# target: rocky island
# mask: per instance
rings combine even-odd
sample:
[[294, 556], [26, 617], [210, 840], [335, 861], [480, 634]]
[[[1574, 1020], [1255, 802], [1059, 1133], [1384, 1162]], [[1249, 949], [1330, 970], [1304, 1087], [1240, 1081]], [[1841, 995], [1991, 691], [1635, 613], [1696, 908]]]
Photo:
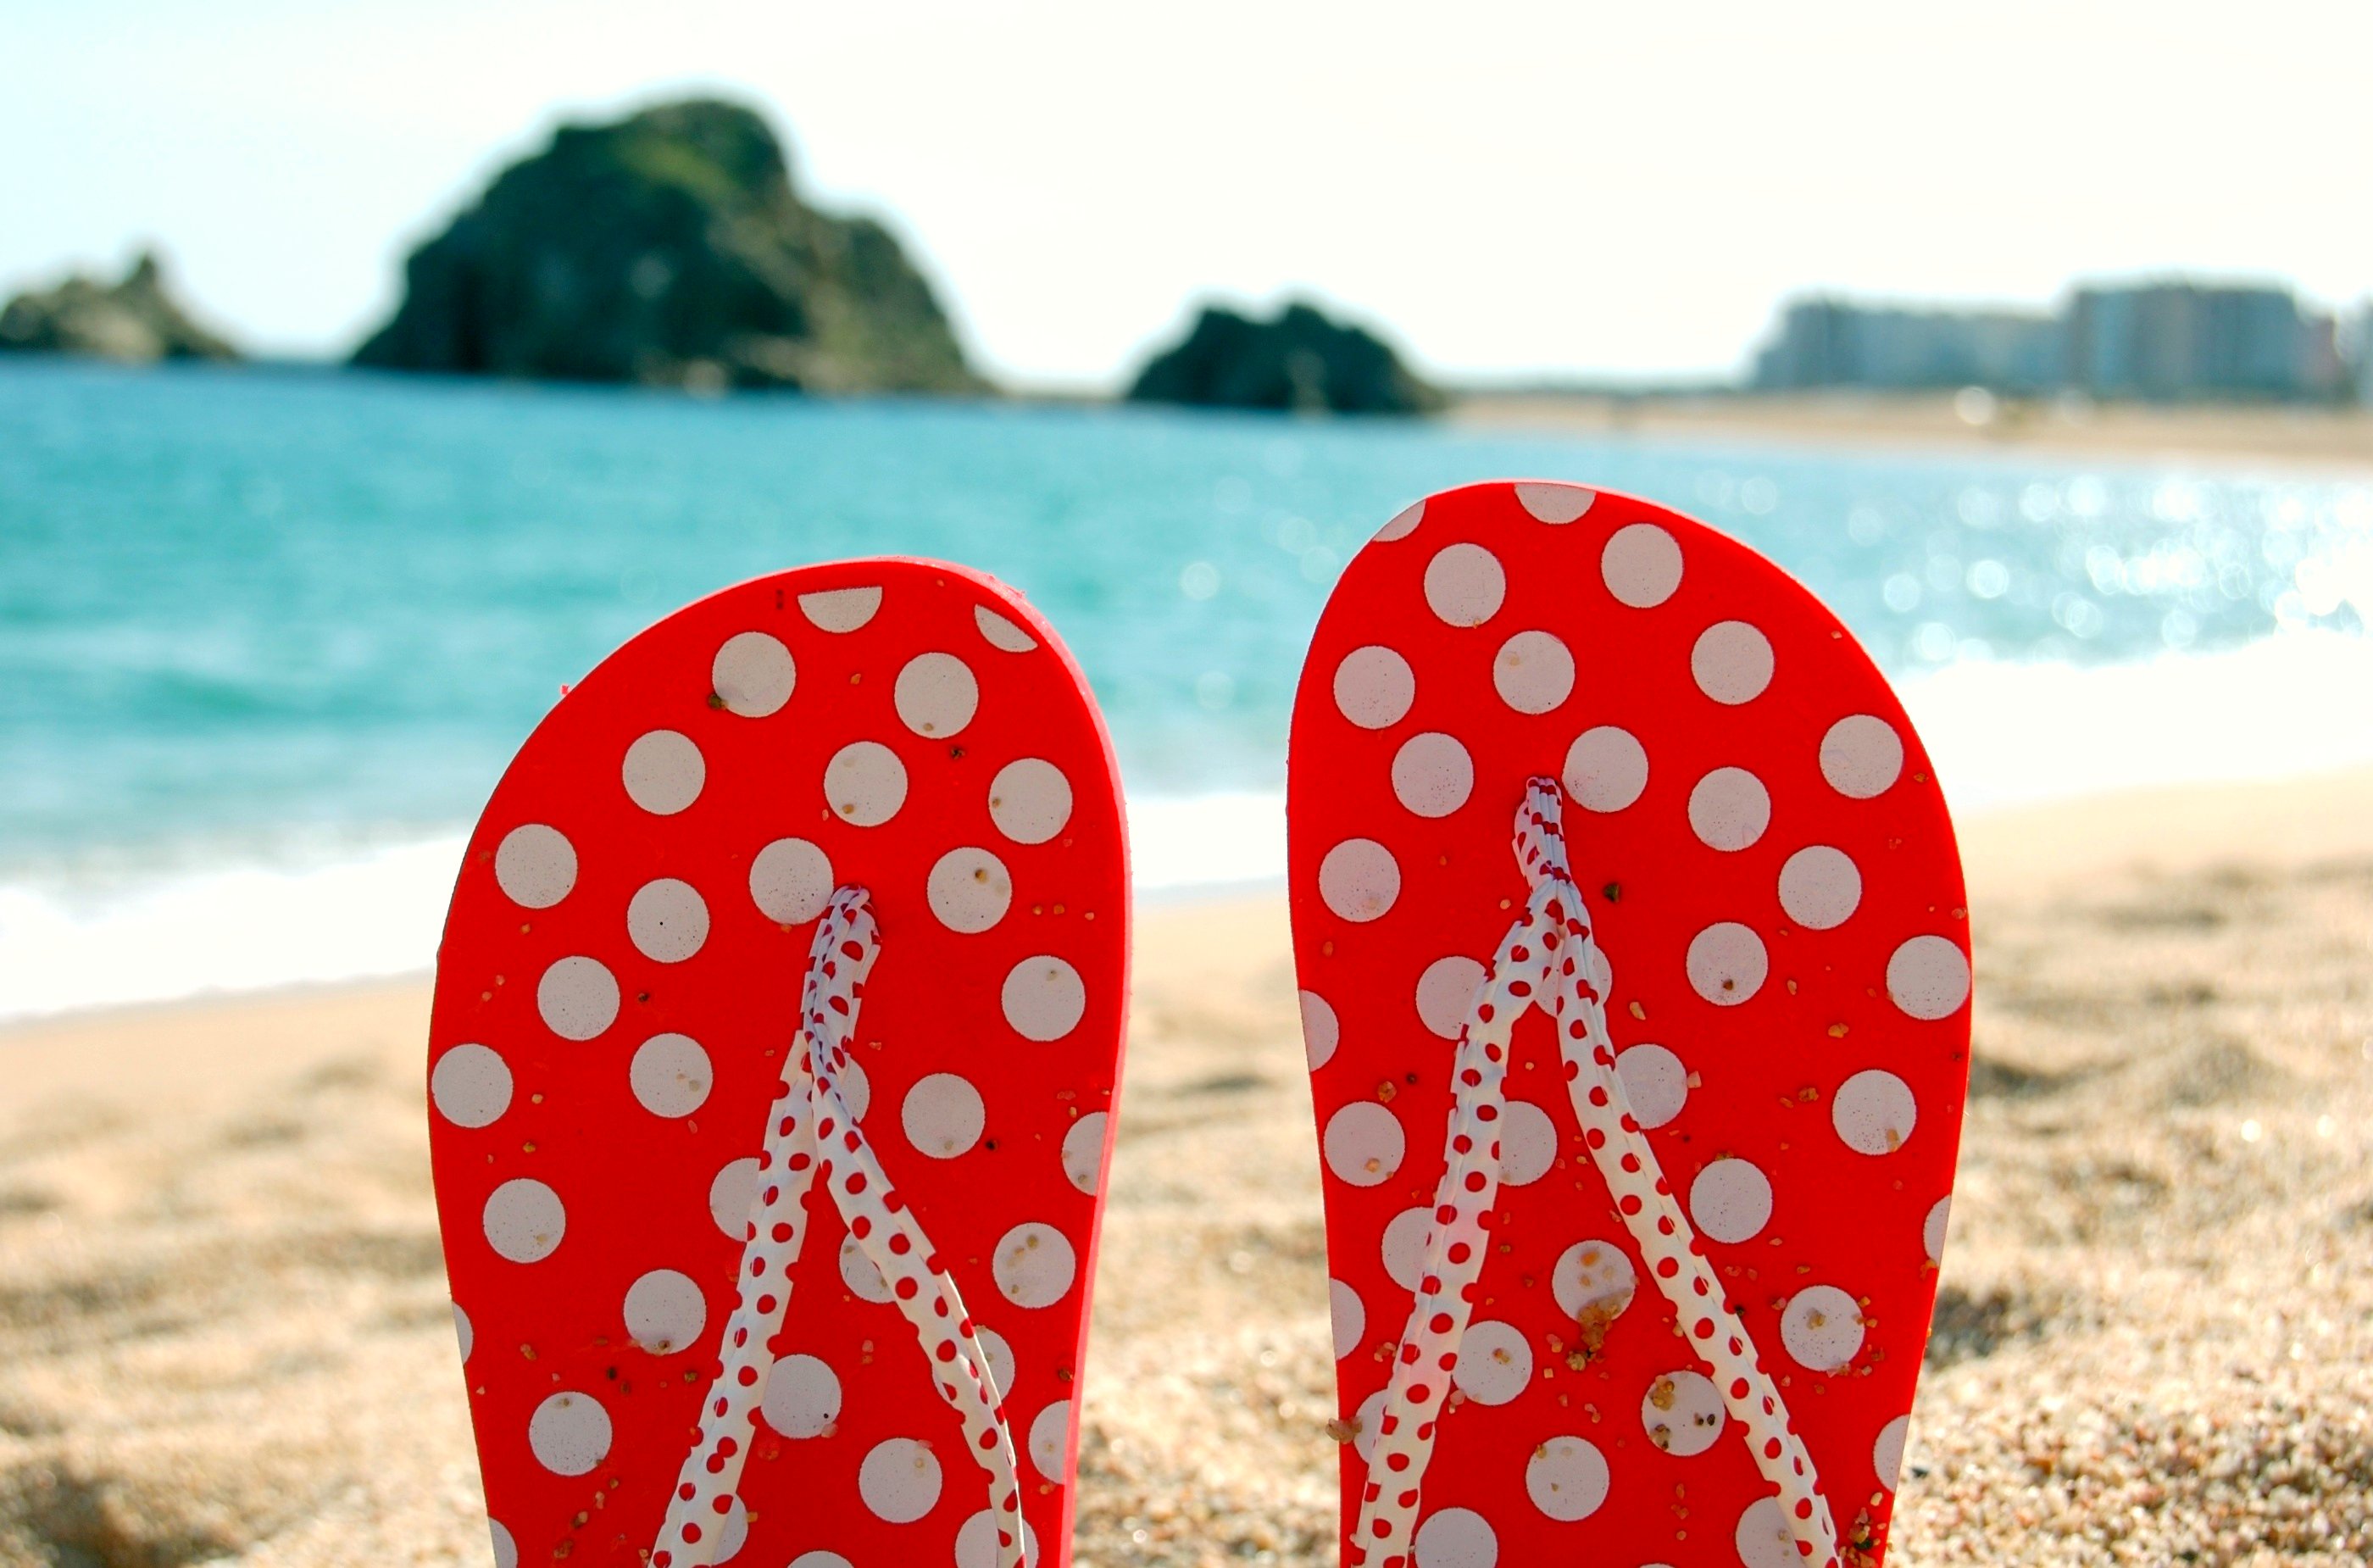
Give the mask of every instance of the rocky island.
[[168, 285], [159, 258], [152, 252], [143, 252], [121, 279], [111, 285], [86, 274], [74, 274], [51, 289], [22, 292], [0, 310], [0, 351], [73, 354], [138, 364], [168, 359], [230, 360], [240, 357], [228, 342], [196, 323]]
[[866, 216], [835, 216], [807, 205], [794, 185], [783, 146], [758, 114], [733, 103], [695, 99], [654, 107], [611, 124], [562, 126], [545, 149], [503, 170], [477, 202], [409, 257], [401, 308], [353, 357], [357, 365], [392, 369], [692, 387], [779, 387], [823, 392], [980, 391], [933, 290], [886, 228]]
[[1129, 401], [1258, 410], [1402, 415], [1433, 412], [1445, 404], [1444, 395], [1407, 369], [1391, 346], [1358, 325], [1333, 322], [1310, 303], [1292, 302], [1272, 320], [1259, 321], [1218, 306], [1204, 308], [1185, 340], [1150, 360], [1127, 393]]

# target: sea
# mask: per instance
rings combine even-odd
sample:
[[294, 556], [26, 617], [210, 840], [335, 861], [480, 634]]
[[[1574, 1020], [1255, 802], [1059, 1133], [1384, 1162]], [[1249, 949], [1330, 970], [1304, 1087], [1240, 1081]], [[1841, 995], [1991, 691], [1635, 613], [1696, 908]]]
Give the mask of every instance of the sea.
[[1834, 606], [1900, 686], [1958, 813], [2131, 785], [2285, 776], [2373, 760], [2373, 479], [1989, 451], [1818, 451], [1740, 440], [1496, 435], [1447, 425], [1089, 407], [729, 396], [399, 378], [303, 368], [145, 369], [0, 360], [0, 1019], [240, 989], [407, 973], [428, 965], [464, 834], [509, 756], [563, 688], [638, 628], [723, 584], [793, 565], [859, 554], [923, 554], [969, 562], [1014, 584], [1052, 617], [1088, 672], [1121, 754], [1141, 897], [1184, 899], [1281, 880], [1283, 742], [1304, 643], [1337, 573], [1363, 539], [1413, 497], [1479, 478], [1549, 477], [1640, 494], [1696, 516], [1767, 553]]

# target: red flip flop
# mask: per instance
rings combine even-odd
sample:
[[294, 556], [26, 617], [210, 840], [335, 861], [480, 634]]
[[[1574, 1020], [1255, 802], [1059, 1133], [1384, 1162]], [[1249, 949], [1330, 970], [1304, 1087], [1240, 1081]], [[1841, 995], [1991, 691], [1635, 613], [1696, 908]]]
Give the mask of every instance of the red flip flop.
[[1515, 1568], [1554, 1561], [1764, 1568], [1879, 1563], [1933, 1300], [1967, 1081], [1970, 970], [1961, 876], [1949, 819], [1916, 736], [1869, 657], [1809, 592], [1738, 543], [1648, 502], [1557, 484], [1487, 484], [1437, 495], [1395, 517], [1348, 568], [1318, 626], [1293, 716], [1289, 789], [1292, 922], [1323, 1159], [1340, 1413], [1345, 1563]]
[[507, 770], [470, 842], [440, 952], [430, 1047], [431, 1157], [498, 1568], [553, 1562], [675, 1568], [1069, 1562], [1079, 1379], [1125, 1003], [1128, 889], [1116, 767], [1081, 672], [1040, 616], [987, 576], [928, 560], [871, 560], [794, 570], [723, 591], [640, 633], [563, 697]]

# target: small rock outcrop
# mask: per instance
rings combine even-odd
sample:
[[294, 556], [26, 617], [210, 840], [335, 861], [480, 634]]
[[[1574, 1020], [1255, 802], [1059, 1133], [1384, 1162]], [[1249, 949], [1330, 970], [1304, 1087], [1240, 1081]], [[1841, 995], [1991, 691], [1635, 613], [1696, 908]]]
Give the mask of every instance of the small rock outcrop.
[[136, 363], [170, 359], [231, 360], [240, 357], [229, 342], [196, 323], [165, 282], [161, 262], [154, 252], [144, 252], [118, 282], [111, 285], [90, 275], [76, 273], [51, 289], [22, 292], [0, 310], [0, 351], [71, 354]]
[[1258, 410], [1401, 415], [1428, 413], [1444, 406], [1444, 395], [1406, 368], [1391, 346], [1358, 325], [1335, 322], [1308, 303], [1293, 302], [1272, 320], [1258, 321], [1221, 307], [1205, 307], [1184, 341], [1151, 359], [1127, 393], [1130, 401]]
[[979, 391], [933, 290], [886, 228], [868, 218], [832, 216], [808, 205], [795, 189], [783, 146], [758, 114], [732, 103], [696, 99], [651, 108], [612, 124], [563, 126], [545, 149], [505, 170], [470, 209], [407, 259], [404, 297], [393, 318], [357, 351], [356, 364], [393, 369], [695, 387], [785, 387], [821, 392]]

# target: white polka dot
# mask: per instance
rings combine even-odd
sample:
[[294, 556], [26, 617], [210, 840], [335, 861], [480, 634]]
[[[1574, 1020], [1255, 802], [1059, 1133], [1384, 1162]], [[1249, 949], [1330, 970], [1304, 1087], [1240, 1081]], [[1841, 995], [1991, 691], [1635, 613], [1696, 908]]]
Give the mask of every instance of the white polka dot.
[[1339, 1041], [1339, 1022], [1331, 1005], [1315, 993], [1304, 989], [1299, 993], [1300, 1011], [1306, 1059], [1310, 1071], [1315, 1072], [1332, 1059]]
[[1070, 1433], [1071, 1404], [1068, 1399], [1049, 1404], [1032, 1420], [1026, 1443], [1032, 1462], [1045, 1478], [1059, 1485], [1066, 1483]]
[[1701, 691], [1716, 702], [1733, 707], [1751, 701], [1767, 688], [1774, 672], [1774, 654], [1769, 639], [1759, 628], [1741, 620], [1717, 622], [1701, 633], [1694, 644], [1690, 659], [1692, 674]]
[[1547, 631], [1532, 630], [1516, 634], [1502, 644], [1494, 659], [1492, 675], [1495, 690], [1509, 708], [1530, 715], [1548, 713], [1561, 705], [1571, 693], [1575, 678], [1574, 661], [1566, 643]]
[[870, 1512], [888, 1523], [907, 1524], [920, 1518], [935, 1506], [941, 1490], [941, 1468], [926, 1443], [907, 1438], [893, 1438], [873, 1445], [860, 1464], [858, 1482], [860, 1498]]
[[1831, 1285], [1813, 1285], [1799, 1292], [1789, 1300], [1782, 1314], [1782, 1342], [1794, 1359], [1812, 1371], [1829, 1371], [1848, 1363], [1860, 1349], [1864, 1336], [1861, 1311], [1852, 1295]]
[[1406, 1139], [1399, 1122], [1386, 1107], [1374, 1101], [1356, 1101], [1338, 1108], [1327, 1121], [1322, 1140], [1325, 1161], [1335, 1176], [1354, 1187], [1374, 1187], [1388, 1179], [1400, 1165], [1406, 1152]]
[[1779, 901], [1789, 918], [1808, 930], [1824, 930], [1836, 928], [1853, 913], [1862, 896], [1862, 880], [1857, 867], [1846, 853], [1830, 846], [1816, 845], [1798, 850], [1783, 863], [1778, 882]]
[[862, 1121], [870, 1106], [871, 1086], [870, 1080], [861, 1064], [852, 1057], [838, 1066], [836, 1076], [841, 1096], [853, 1118]]
[[1694, 1370], [1680, 1370], [1654, 1378], [1642, 1398], [1639, 1415], [1650, 1442], [1660, 1450], [1679, 1457], [1693, 1457], [1713, 1446], [1727, 1419], [1721, 1394], [1710, 1379]]
[[550, 1186], [532, 1178], [512, 1178], [497, 1187], [485, 1202], [481, 1225], [490, 1246], [498, 1256], [516, 1263], [533, 1263], [550, 1256], [562, 1241], [566, 1227], [566, 1215], [560, 1198]]
[[652, 1355], [666, 1355], [684, 1351], [698, 1341], [707, 1321], [707, 1303], [696, 1281], [678, 1270], [661, 1269], [645, 1272], [627, 1289], [623, 1301], [623, 1317], [629, 1340]]
[[1682, 1109], [1688, 1094], [1687, 1071], [1676, 1054], [1659, 1044], [1642, 1044], [1626, 1048], [1617, 1056], [1616, 1073], [1635, 1120], [1645, 1129], [1669, 1123]]
[[710, 1562], [719, 1566], [732, 1560], [746, 1543], [749, 1523], [748, 1510], [739, 1498], [729, 1494], [729, 1508], [719, 1524], [717, 1543]]
[[1722, 1158], [1710, 1163], [1693, 1180], [1689, 1193], [1689, 1214], [1698, 1230], [1713, 1240], [1727, 1244], [1743, 1243], [1759, 1234], [1770, 1221], [1774, 1198], [1769, 1178], [1751, 1162], [1739, 1158]]
[[721, 1165], [712, 1178], [707, 1196], [707, 1207], [713, 1222], [720, 1233], [736, 1243], [743, 1241], [754, 1217], [760, 1188], [760, 1160], [754, 1156], [743, 1156]]
[[1420, 1524], [1413, 1539], [1415, 1568], [1494, 1568], [1499, 1557], [1496, 1534], [1481, 1515], [1460, 1506], [1436, 1510]]
[[1876, 1477], [1882, 1487], [1890, 1492], [1897, 1490], [1909, 1429], [1909, 1415], [1898, 1415], [1884, 1425], [1875, 1440], [1872, 1457]]
[[1388, 1390], [1380, 1387], [1361, 1403], [1353, 1417], [1354, 1433], [1353, 1446], [1362, 1461], [1372, 1463], [1380, 1432], [1381, 1419]]
[[674, 815], [691, 805], [705, 786], [706, 766], [702, 754], [689, 738], [674, 731], [660, 730], [647, 732], [635, 741], [626, 751], [622, 765], [622, 782], [632, 802], [645, 811], [659, 815]]
[[1329, 1279], [1330, 1323], [1335, 1357], [1340, 1361], [1357, 1349], [1364, 1336], [1366, 1318], [1364, 1306], [1356, 1291], [1340, 1281]]
[[1663, 603], [1677, 589], [1683, 571], [1681, 552], [1672, 534], [1661, 526], [1645, 522], [1628, 525], [1614, 532], [1602, 550], [1601, 573], [1607, 589], [1619, 603], [1633, 608], [1649, 608]]
[[1947, 1236], [1951, 1199], [1949, 1194], [1935, 1202], [1929, 1211], [1923, 1223], [1923, 1244], [1925, 1256], [1933, 1262], [1941, 1262]]
[[705, 942], [710, 927], [707, 905], [696, 889], [679, 879], [662, 878], [645, 883], [629, 901], [626, 920], [629, 936], [637, 950], [657, 963], [681, 963], [695, 955]]
[[513, 1076], [498, 1053], [478, 1043], [456, 1045], [438, 1059], [431, 1076], [431, 1097], [440, 1114], [457, 1126], [472, 1129], [485, 1128], [501, 1117], [509, 1106], [513, 1093]]
[[1415, 1006], [1424, 1028], [1442, 1038], [1455, 1040], [1467, 1021], [1487, 973], [1484, 964], [1462, 955], [1450, 955], [1433, 961], [1420, 975], [1415, 991]]
[[1743, 1568], [1797, 1568], [1804, 1562], [1778, 1497], [1767, 1495], [1749, 1504], [1741, 1515], [1734, 1532], [1734, 1546]]
[[838, 1269], [844, 1282], [854, 1295], [870, 1303], [885, 1304], [894, 1301], [894, 1292], [855, 1235], [844, 1236], [837, 1258]]
[[793, 692], [797, 672], [793, 657], [781, 640], [762, 632], [749, 631], [731, 637], [720, 646], [712, 661], [712, 688], [728, 710], [741, 717], [756, 718], [767, 717], [783, 708]]
[[894, 752], [878, 742], [859, 741], [842, 747], [828, 762], [823, 781], [827, 803], [838, 817], [858, 826], [875, 826], [889, 820], [902, 806], [909, 788], [906, 767]]
[[497, 1568], [518, 1568], [518, 1549], [511, 1532], [499, 1522], [490, 1520], [489, 1525], [494, 1560]]
[[1421, 500], [1409, 506], [1397, 513], [1372, 536], [1373, 542], [1386, 543], [1399, 540], [1413, 532], [1421, 521], [1426, 504]]
[[1692, 790], [1687, 808], [1690, 824], [1700, 840], [1717, 851], [1735, 852], [1757, 843], [1768, 825], [1771, 813], [1771, 799], [1762, 782], [1750, 771], [1727, 766], [1705, 774]]
[[1563, 1316], [1579, 1319], [1587, 1306], [1606, 1319], [1620, 1315], [1637, 1293], [1637, 1273], [1629, 1257], [1616, 1245], [1600, 1239], [1587, 1239], [1570, 1246], [1554, 1263], [1551, 1278], [1552, 1295]]
[[1035, 845], [1048, 841], [1069, 822], [1075, 801], [1067, 778], [1056, 765], [1039, 758], [1021, 758], [1003, 766], [991, 781], [988, 807], [993, 823], [1005, 837], [1017, 843]]
[[1534, 1364], [1531, 1348], [1522, 1333], [1509, 1323], [1492, 1318], [1473, 1323], [1460, 1342], [1454, 1380], [1471, 1400], [1489, 1406], [1505, 1405], [1522, 1393], [1531, 1379]]
[[[955, 1568], [999, 1568], [999, 1529], [997, 1515], [985, 1507], [970, 1516], [956, 1533], [954, 1550]], [[1023, 1562], [1032, 1568], [1040, 1568], [1044, 1561], [1039, 1554], [1037, 1532], [1025, 1519], [1023, 1524]]]
[[836, 1552], [820, 1550], [801, 1553], [789, 1563], [789, 1568], [854, 1568], [848, 1560]]
[[467, 1363], [473, 1348], [474, 1340], [473, 1328], [467, 1315], [458, 1303], [453, 1303], [451, 1307], [461, 1362]]
[[976, 606], [975, 610], [976, 626], [984, 639], [999, 650], [1010, 653], [1022, 653], [1035, 649], [1038, 645], [1036, 639], [1012, 621], [983, 606]]
[[813, 626], [828, 633], [846, 634], [866, 626], [878, 611], [884, 592], [880, 586], [866, 586], [812, 592], [801, 595], [798, 602], [801, 612]]
[[565, 1039], [582, 1041], [597, 1037], [615, 1020], [621, 996], [614, 977], [607, 967], [592, 957], [578, 955], [560, 959], [546, 969], [538, 985], [538, 1012], [549, 1029]]
[[909, 1143], [920, 1153], [936, 1159], [953, 1159], [969, 1151], [979, 1141], [985, 1126], [986, 1113], [982, 1096], [969, 1081], [954, 1073], [935, 1072], [919, 1079], [906, 1095], [901, 1107], [901, 1126]]
[[1819, 763], [1824, 778], [1840, 793], [1853, 799], [1871, 799], [1889, 789], [1900, 775], [1904, 755], [1901, 739], [1888, 722], [1873, 715], [1862, 714], [1841, 719], [1827, 731], [1819, 747]]
[[812, 1354], [796, 1353], [776, 1359], [767, 1375], [760, 1407], [769, 1426], [786, 1438], [807, 1439], [826, 1435], [843, 1409], [843, 1390], [837, 1375], [826, 1363]]
[[1549, 1171], [1556, 1158], [1559, 1137], [1553, 1117], [1539, 1106], [1527, 1100], [1511, 1098], [1506, 1101], [1500, 1130], [1502, 1182], [1509, 1186], [1527, 1186]]
[[573, 889], [578, 871], [577, 856], [568, 839], [555, 828], [542, 824], [526, 824], [513, 829], [499, 842], [495, 858], [495, 873], [499, 887], [509, 899], [527, 908], [545, 908], [556, 904]]
[[765, 918], [782, 925], [801, 925], [821, 916], [834, 888], [834, 871], [824, 851], [808, 839], [788, 837], [769, 843], [754, 859], [747, 882], [754, 903]]
[[1472, 761], [1466, 748], [1451, 735], [1431, 731], [1410, 737], [1396, 753], [1390, 771], [1396, 797], [1412, 813], [1431, 820], [1448, 815], [1466, 802], [1471, 791], [1474, 775]]
[[1015, 1374], [1015, 1363], [1012, 1351], [1004, 1337], [993, 1329], [976, 1324], [975, 1334], [989, 1369], [990, 1377], [1000, 1400], [1005, 1391], [1012, 1388]]
[[1450, 626], [1465, 627], [1483, 625], [1498, 612], [1505, 594], [1505, 576], [1499, 560], [1481, 545], [1460, 542], [1439, 550], [1429, 562], [1423, 577], [1423, 594], [1435, 615]]
[[1064, 959], [1049, 954], [1039, 954], [1013, 965], [1001, 986], [1001, 1012], [1010, 1025], [1025, 1039], [1045, 1043], [1064, 1037], [1081, 1022], [1086, 1004], [1084, 985], [1077, 970]]
[[917, 655], [902, 668], [894, 686], [894, 705], [902, 721], [915, 733], [930, 738], [944, 738], [961, 732], [970, 723], [977, 708], [979, 687], [969, 667], [953, 655], [934, 651]]
[[1332, 682], [1333, 697], [1339, 712], [1354, 726], [1375, 731], [1389, 727], [1406, 715], [1414, 701], [1415, 675], [1407, 661], [1397, 650], [1373, 644], [1354, 650], [1338, 664]]
[[1528, 1497], [1544, 1515], [1559, 1522], [1575, 1522], [1592, 1515], [1604, 1503], [1609, 1492], [1609, 1468], [1600, 1449], [1581, 1436], [1566, 1435], [1549, 1439], [1537, 1447], [1526, 1464], [1526, 1488]]
[[1012, 1227], [999, 1239], [992, 1256], [992, 1276], [1001, 1296], [1016, 1306], [1033, 1309], [1050, 1306], [1066, 1295], [1076, 1279], [1076, 1257], [1071, 1244], [1060, 1230], [1049, 1224], [1033, 1222]]
[[551, 1394], [539, 1404], [530, 1419], [528, 1435], [530, 1446], [537, 1461], [549, 1471], [561, 1476], [580, 1476], [593, 1469], [610, 1451], [613, 1426], [605, 1410], [592, 1396], [574, 1390]]
[[1692, 939], [1686, 953], [1686, 970], [1693, 990], [1714, 1005], [1730, 1006], [1745, 1002], [1758, 992], [1768, 974], [1768, 955], [1760, 938], [1748, 927], [1732, 920], [1708, 925]]
[[1389, 849], [1374, 839], [1351, 838], [1338, 844], [1325, 855], [1318, 872], [1319, 891], [1325, 905], [1339, 918], [1357, 923], [1370, 922], [1386, 914], [1397, 897], [1400, 885], [1400, 871]]
[[1561, 779], [1568, 796], [1588, 810], [1603, 813], [1622, 810], [1636, 802], [1644, 790], [1648, 775], [1648, 757], [1639, 740], [1629, 731], [1615, 726], [1597, 726], [1583, 732], [1572, 744], [1564, 760]]
[[1596, 502], [1597, 492], [1580, 486], [1558, 482], [1517, 482], [1513, 487], [1518, 502], [1527, 513], [1538, 521], [1554, 525], [1569, 524], [1584, 515]]
[[1934, 1020], [1948, 1017], [1958, 1011], [1970, 996], [1970, 972], [1968, 959], [1959, 947], [1948, 939], [1935, 934], [1911, 938], [1896, 948], [1888, 964], [1886, 979], [1889, 996], [1900, 1010], [1914, 1019]]
[[1432, 1208], [1421, 1205], [1404, 1209], [1386, 1223], [1381, 1238], [1380, 1255], [1388, 1277], [1404, 1290], [1414, 1291], [1422, 1280], [1426, 1240], [1432, 1219]]
[[1067, 1179], [1080, 1191], [1092, 1196], [1098, 1192], [1105, 1155], [1107, 1114], [1100, 1111], [1084, 1115], [1067, 1130], [1060, 1148], [1060, 1158]]
[[1918, 1110], [1912, 1092], [1902, 1079], [1888, 1071], [1874, 1069], [1856, 1072], [1839, 1086], [1831, 1105], [1831, 1123], [1841, 1141], [1864, 1155], [1882, 1156], [1898, 1151], [1912, 1133]]
[[933, 913], [945, 927], [959, 933], [976, 934], [993, 928], [1006, 914], [1012, 898], [1011, 878], [1002, 861], [993, 853], [976, 847], [964, 847], [949, 851], [935, 863], [927, 879], [927, 900]]

